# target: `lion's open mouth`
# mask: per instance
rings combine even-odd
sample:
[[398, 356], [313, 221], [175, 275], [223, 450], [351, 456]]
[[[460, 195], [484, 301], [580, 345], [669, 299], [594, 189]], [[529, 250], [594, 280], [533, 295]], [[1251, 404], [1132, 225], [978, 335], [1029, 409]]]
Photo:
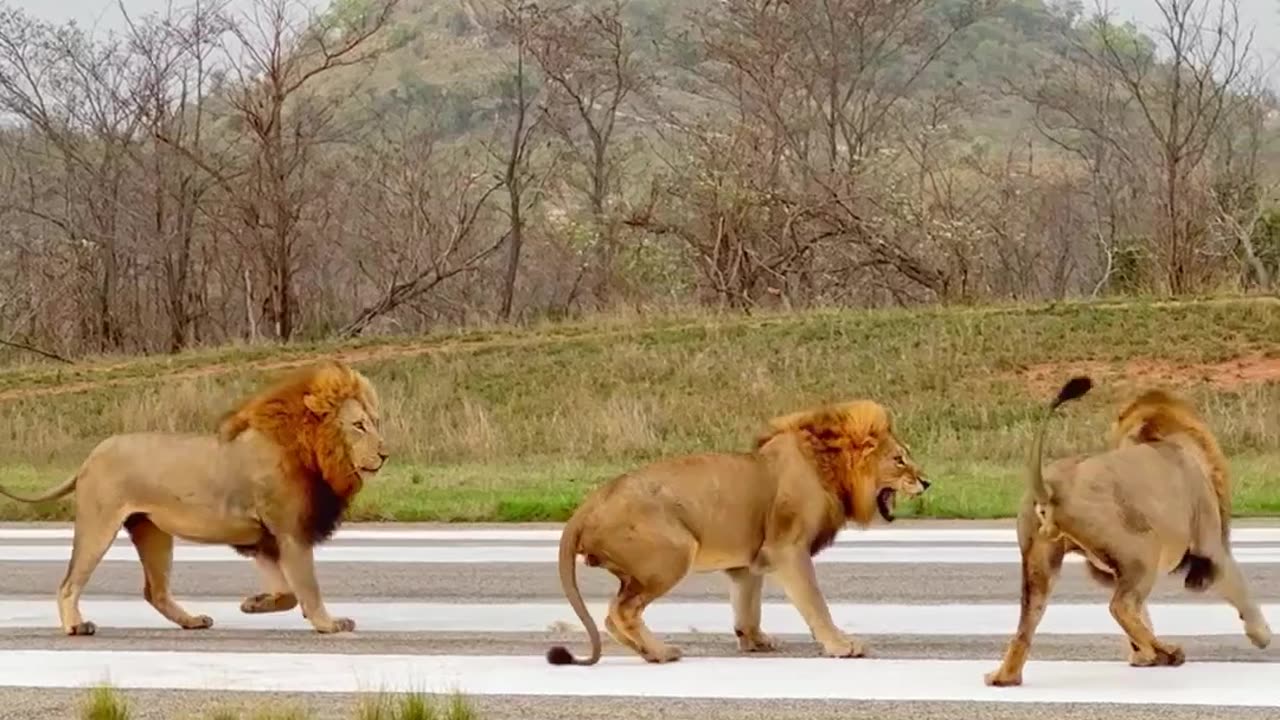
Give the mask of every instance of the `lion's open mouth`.
[[877, 508], [881, 516], [886, 522], [890, 522], [894, 521], [893, 507], [896, 497], [895, 489], [886, 487], [881, 489], [877, 494], [876, 499]]

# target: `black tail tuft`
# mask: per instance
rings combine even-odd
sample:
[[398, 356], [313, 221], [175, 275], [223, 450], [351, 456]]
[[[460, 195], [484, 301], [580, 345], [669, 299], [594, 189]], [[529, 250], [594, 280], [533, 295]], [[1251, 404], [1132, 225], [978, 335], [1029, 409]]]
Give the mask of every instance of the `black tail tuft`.
[[1091, 379], [1087, 376], [1077, 376], [1067, 381], [1061, 389], [1057, 397], [1054, 402], [1054, 407], [1079, 398], [1086, 394], [1092, 389], [1093, 383]]
[[571, 652], [565, 646], [553, 646], [547, 651], [546, 658], [549, 663], [553, 665], [569, 665], [574, 663], [574, 658]]

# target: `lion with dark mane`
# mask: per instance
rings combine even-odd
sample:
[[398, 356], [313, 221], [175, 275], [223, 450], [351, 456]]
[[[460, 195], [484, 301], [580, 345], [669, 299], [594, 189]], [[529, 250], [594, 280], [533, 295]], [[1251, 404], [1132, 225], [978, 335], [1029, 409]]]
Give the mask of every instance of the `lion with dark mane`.
[[780, 582], [828, 657], [857, 657], [865, 654], [862, 642], [839, 631], [817, 584], [812, 557], [828, 547], [848, 520], [865, 527], [879, 514], [891, 522], [896, 495], [918, 496], [930, 486], [897, 438], [886, 409], [872, 401], [856, 401], [777, 417], [751, 452], [694, 454], [660, 460], [607, 482], [588, 496], [562, 529], [558, 563], [563, 591], [590, 636], [591, 658], [579, 661], [564, 646], [551, 647], [546, 657], [551, 664], [595, 664], [601, 657], [601, 637], [576, 584], [576, 555], [584, 555], [586, 565], [604, 567], [621, 583], [604, 623], [616, 641], [654, 664], [679, 660], [682, 651], [655, 638], [641, 618], [645, 608], [670, 590], [690, 572], [723, 571], [730, 580], [735, 632], [740, 652], [772, 651], [776, 645], [760, 628], [763, 576], [772, 575]]
[[1087, 376], [1068, 380], [1045, 414], [1030, 453], [1027, 489], [1016, 521], [1022, 563], [1021, 608], [1018, 626], [999, 668], [985, 676], [987, 686], [1019, 686], [1032, 637], [1045, 611], [1047, 600], [1067, 553], [1081, 554], [1092, 578], [1113, 590], [1109, 611], [1128, 638], [1132, 667], [1175, 666], [1185, 662], [1184, 650], [1155, 636], [1146, 601], [1160, 573], [1184, 572], [1184, 588], [1197, 592], [1211, 588], [1238, 612], [1246, 635], [1257, 648], [1267, 648], [1272, 637], [1269, 625], [1251, 596], [1228, 542], [1231, 512], [1228, 464], [1213, 434], [1189, 404], [1165, 390], [1149, 390], [1138, 395], [1123, 408], [1112, 425], [1110, 448], [1100, 453], [1067, 457], [1042, 468], [1043, 436], [1054, 409], [1089, 392], [1093, 383]]
[[212, 618], [188, 614], [171, 596], [169, 580], [175, 536], [197, 543], [229, 545], [254, 559], [268, 591], [245, 599], [240, 609], [247, 613], [285, 611], [301, 602], [303, 614], [320, 633], [354, 630], [352, 619], [330, 617], [322, 601], [314, 570], [313, 547], [329, 538], [364, 481], [378, 472], [387, 458], [380, 430], [377, 394], [366, 377], [339, 362], [325, 362], [302, 368], [248, 399], [222, 418], [216, 434], [142, 432], [114, 435], [97, 444], [72, 478], [36, 498], [17, 497], [0, 487], [0, 493], [26, 503], [44, 502], [76, 492], [73, 549], [57, 598], [61, 626], [67, 635], [93, 635], [97, 626], [81, 618], [79, 601], [83, 588], [122, 526], [128, 531], [144, 570], [144, 598], [165, 617], [186, 630], [212, 627]]

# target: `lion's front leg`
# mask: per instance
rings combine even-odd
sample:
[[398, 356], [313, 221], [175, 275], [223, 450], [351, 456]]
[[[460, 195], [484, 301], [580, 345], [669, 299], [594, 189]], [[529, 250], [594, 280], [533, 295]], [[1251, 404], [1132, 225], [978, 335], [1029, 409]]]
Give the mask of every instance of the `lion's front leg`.
[[325, 633], [347, 632], [355, 630], [355, 621], [349, 618], [332, 618], [323, 604], [315, 574], [313, 548], [294, 539], [281, 537], [279, 542], [280, 552], [279, 566], [287, 582], [300, 601], [304, 615], [318, 632]]
[[266, 592], [248, 596], [241, 602], [242, 613], [251, 614], [281, 612], [290, 610], [298, 605], [298, 598], [292, 591], [276, 559], [261, 555], [255, 555], [254, 562]]
[[825, 654], [831, 657], [862, 657], [865, 653], [864, 643], [841, 632], [834, 624], [827, 604], [818, 587], [815, 569], [811, 557], [801, 548], [787, 548], [774, 551], [771, 555], [774, 561], [773, 573], [783, 587], [790, 601], [800, 613], [809, 627], [814, 638], [823, 646]]
[[731, 583], [731, 598], [734, 615], [734, 631], [738, 640], [739, 650], [743, 652], [769, 652], [776, 649], [776, 642], [762, 631], [760, 625], [763, 582], [763, 577], [745, 568], [737, 568], [726, 571]]

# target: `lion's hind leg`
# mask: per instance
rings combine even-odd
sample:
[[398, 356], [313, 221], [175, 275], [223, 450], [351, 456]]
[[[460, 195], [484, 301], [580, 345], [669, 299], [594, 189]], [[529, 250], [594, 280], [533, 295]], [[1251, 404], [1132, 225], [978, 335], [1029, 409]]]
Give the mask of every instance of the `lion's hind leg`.
[[[621, 600], [623, 596], [621, 586], [619, 592], [611, 602], [604, 621], [604, 625], [607, 631], [615, 641], [639, 655], [643, 656], [645, 651], [643, 646], [638, 639], [629, 635], [622, 630], [619, 609]], [[621, 584], [625, 586], [625, 579]]]
[[1178, 646], [1158, 640], [1149, 623], [1149, 617], [1145, 610], [1147, 599], [1155, 584], [1156, 572], [1153, 564], [1137, 559], [1114, 564], [1116, 572], [1115, 586], [1109, 608], [1112, 615], [1129, 639], [1131, 649], [1130, 664], [1137, 667], [1181, 665], [1185, 659], [1184, 651]]
[[97, 627], [93, 622], [83, 620], [79, 608], [79, 600], [94, 570], [110, 547], [124, 520], [124, 516], [113, 516], [86, 506], [85, 495], [77, 498], [77, 522], [74, 528], [71, 554], [66, 573], [58, 589], [57, 602], [62, 629], [66, 635], [95, 635]]
[[621, 582], [618, 594], [611, 604], [605, 626], [615, 638], [638, 652], [649, 663], [664, 663], [679, 660], [683, 654], [680, 648], [663, 642], [653, 635], [642, 619], [642, 614], [646, 607], [667, 593], [687, 575], [691, 567], [696, 548], [695, 540], [686, 533], [669, 535], [658, 533], [652, 538], [629, 538], [629, 549], [624, 553], [614, 553], [601, 549], [606, 556], [623, 556], [637, 560], [624, 569], [606, 561], [605, 565]]
[[[1138, 666], [1142, 665], [1143, 659], [1140, 655], [1138, 647], [1132, 640], [1128, 640], [1126, 635], [1129, 651], [1128, 660], [1131, 665]], [[1145, 628], [1154, 635], [1154, 626], [1151, 620], [1147, 603], [1142, 603], [1139, 613], [1139, 616]]]
[[1053, 540], [1036, 530], [1026, 534], [1020, 530], [1021, 562], [1022, 580], [1020, 598], [1020, 613], [1017, 629], [1007, 646], [1000, 667], [983, 678], [986, 685], [1000, 687], [1021, 685], [1023, 668], [1028, 657], [1032, 639], [1045, 611], [1049, 597], [1061, 569], [1065, 550], [1061, 542]]
[[170, 592], [169, 575], [171, 570], [174, 540], [172, 536], [159, 528], [146, 516], [135, 516], [124, 523], [137, 552], [144, 571], [144, 598], [163, 616], [184, 629], [203, 629], [212, 627], [213, 619], [206, 615], [191, 615], [175, 601]]

